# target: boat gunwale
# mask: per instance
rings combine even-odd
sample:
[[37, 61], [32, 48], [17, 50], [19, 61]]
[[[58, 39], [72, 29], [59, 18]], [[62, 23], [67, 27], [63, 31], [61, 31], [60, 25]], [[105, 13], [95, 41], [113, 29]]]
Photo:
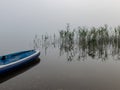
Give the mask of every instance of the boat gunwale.
[[24, 61], [34, 56], [35, 55], [36, 55], [41, 52], [38, 50], [34, 50], [37, 51], [33, 54], [31, 54], [31, 55], [24, 58], [17, 60], [19, 61], [12, 62], [8, 64], [2, 65], [0, 65], [0, 69], [8, 66], [13, 65], [22, 61]]

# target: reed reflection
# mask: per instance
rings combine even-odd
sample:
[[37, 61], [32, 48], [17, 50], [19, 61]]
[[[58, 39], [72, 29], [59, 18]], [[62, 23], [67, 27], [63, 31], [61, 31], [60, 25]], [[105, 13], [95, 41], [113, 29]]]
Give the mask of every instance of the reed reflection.
[[73, 30], [71, 29], [69, 24], [68, 23], [65, 30], [63, 30], [59, 31], [59, 36], [57, 36], [54, 34], [53, 36], [43, 35], [42, 38], [42, 48], [46, 49], [45, 50], [45, 53], [47, 53], [47, 49], [51, 47], [54, 47], [57, 51], [59, 47], [60, 56], [65, 55], [68, 61], [77, 60], [86, 60], [91, 57], [93, 59], [100, 60], [104, 61], [108, 59], [108, 57], [113, 57], [118, 60], [120, 59], [120, 26], [116, 27], [112, 29], [110, 28], [106, 25], [99, 27], [94, 27], [90, 28], [84, 27], [78, 27], [78, 29], [77, 30], [73, 29]]
[[[95, 59], [95, 58], [104, 60], [107, 59], [108, 55], [108, 51], [106, 50], [110, 47], [108, 47], [109, 43], [109, 35], [107, 29], [107, 25], [106, 25], [103, 27], [98, 28], [92, 27], [89, 31], [88, 28], [84, 27], [80, 27], [79, 26], [78, 31], [75, 32], [75, 30], [71, 31], [70, 32], [69, 27], [68, 25], [66, 30], [61, 30], [60, 33], [61, 42], [60, 44], [61, 48], [60, 46], [60, 52], [63, 51], [67, 53], [67, 57], [68, 61], [72, 61], [73, 57], [77, 57], [77, 60], [86, 60], [86, 59], [88, 56], [94, 59]], [[76, 35], [76, 39], [75, 37]]]
[[69, 32], [70, 28], [68, 24], [66, 29], [68, 30], [66, 31], [62, 31], [64, 30], [60, 31], [60, 56], [62, 52], [63, 54], [64, 52], [67, 53], [67, 59], [68, 61], [72, 61], [74, 56], [75, 56], [74, 49], [74, 31], [70, 32], [70, 30]]

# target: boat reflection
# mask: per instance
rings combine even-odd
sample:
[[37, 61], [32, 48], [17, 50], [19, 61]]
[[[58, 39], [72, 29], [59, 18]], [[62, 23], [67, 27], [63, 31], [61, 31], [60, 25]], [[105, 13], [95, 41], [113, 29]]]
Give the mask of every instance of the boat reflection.
[[19, 68], [16, 68], [8, 72], [0, 74], [0, 83], [2, 83], [12, 78], [13, 78], [18, 75], [23, 73], [32, 68], [38, 64], [40, 63], [40, 58], [35, 59], [37, 60], [33, 60], [33, 61], [18, 67]]

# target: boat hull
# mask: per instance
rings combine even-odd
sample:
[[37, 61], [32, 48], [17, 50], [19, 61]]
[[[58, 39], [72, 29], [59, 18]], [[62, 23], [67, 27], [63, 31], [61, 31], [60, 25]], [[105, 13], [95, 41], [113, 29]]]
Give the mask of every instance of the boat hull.
[[15, 62], [5, 65], [0, 66], [0, 74], [7, 72], [19, 67], [32, 61], [37, 59], [39, 57], [40, 53], [40, 51], [35, 51], [35, 53], [27, 57], [21, 59]]

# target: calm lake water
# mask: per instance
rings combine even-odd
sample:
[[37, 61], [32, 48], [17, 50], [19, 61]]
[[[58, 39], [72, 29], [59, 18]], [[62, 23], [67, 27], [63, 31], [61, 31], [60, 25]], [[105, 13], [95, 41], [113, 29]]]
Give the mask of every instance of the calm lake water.
[[[102, 53], [98, 50], [100, 49], [93, 51], [97, 53], [96, 55], [91, 54], [86, 53], [83, 48], [77, 48], [79, 47], [75, 45], [77, 44], [71, 44], [69, 45], [65, 43], [58, 41], [61, 39], [47, 39], [42, 41], [41, 36], [40, 37], [40, 38], [36, 36], [35, 39], [30, 39], [35, 41], [40, 40], [39, 44], [39, 48], [41, 52], [40, 59], [36, 61], [31, 63], [30, 65], [24, 66], [22, 68], [8, 74], [0, 77], [0, 89], [3, 90], [119, 90], [120, 88], [120, 64], [119, 53], [115, 53], [115, 49], [111, 50], [107, 49], [107, 50], [106, 54], [104, 48]], [[10, 50], [8, 51], [2, 51], [5, 52], [1, 54], [13, 52]], [[29, 48], [33, 48], [32, 46], [36, 45], [35, 43], [30, 46]], [[17, 51], [18, 49], [17, 48], [12, 51]], [[25, 49], [27, 48], [23, 47], [21, 47]], [[28, 45], [30, 44], [25, 44]]]

